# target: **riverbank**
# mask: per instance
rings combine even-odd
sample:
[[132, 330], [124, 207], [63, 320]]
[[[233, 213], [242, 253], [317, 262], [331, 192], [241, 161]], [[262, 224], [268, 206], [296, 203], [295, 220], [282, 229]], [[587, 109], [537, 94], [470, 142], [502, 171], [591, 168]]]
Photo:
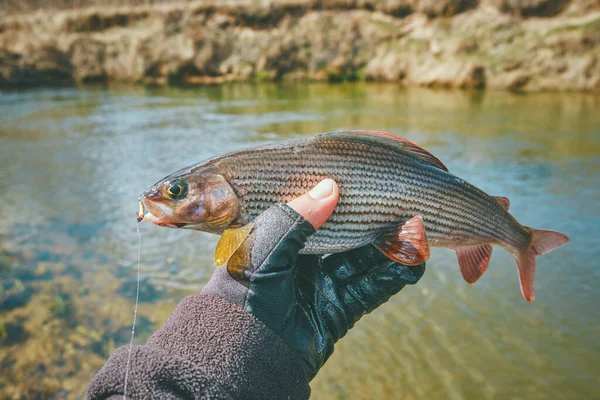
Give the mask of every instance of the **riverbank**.
[[249, 80], [266, 81], [292, 80], [323, 81], [365, 80], [394, 81], [402, 85], [453, 88], [479, 88], [521, 91], [600, 91], [600, 3], [596, 0], [480, 0], [395, 0], [383, 2], [341, 0], [335, 1], [277, 0], [258, 3], [253, 1], [172, 3], [153, 5], [102, 7], [98, 6], [66, 10], [44, 10], [0, 17], [0, 88], [18, 88], [48, 85], [83, 84], [93, 82], [123, 82], [156, 85], [197, 85]]

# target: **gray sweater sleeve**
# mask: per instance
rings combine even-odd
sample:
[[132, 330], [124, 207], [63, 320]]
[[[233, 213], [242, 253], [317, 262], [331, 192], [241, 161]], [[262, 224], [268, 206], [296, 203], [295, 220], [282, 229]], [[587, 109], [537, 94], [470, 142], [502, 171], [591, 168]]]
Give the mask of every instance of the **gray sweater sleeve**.
[[[135, 399], [308, 399], [310, 392], [307, 377], [300, 367], [295, 355], [283, 341], [254, 316], [235, 305], [218, 297], [197, 293], [182, 300], [168, 320], [143, 346], [133, 346], [131, 357], [127, 390], [127, 398]], [[115, 351], [106, 364], [91, 381], [86, 394], [86, 399], [121, 399], [123, 395], [125, 369], [128, 353], [128, 345]]]

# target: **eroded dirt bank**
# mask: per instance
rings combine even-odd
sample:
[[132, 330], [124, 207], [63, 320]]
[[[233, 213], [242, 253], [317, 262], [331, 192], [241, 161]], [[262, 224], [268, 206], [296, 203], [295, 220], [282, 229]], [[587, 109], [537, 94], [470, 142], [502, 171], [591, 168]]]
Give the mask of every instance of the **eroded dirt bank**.
[[255, 1], [174, 3], [148, 6], [90, 7], [74, 10], [41, 10], [34, 13], [6, 16], [0, 19], [0, 88], [55, 84], [120, 81], [153, 84], [194, 84], [217, 83], [234, 80], [388, 80], [411, 86], [506, 89], [527, 91], [554, 90], [600, 91], [600, 0], [398, 0], [276, 1]]

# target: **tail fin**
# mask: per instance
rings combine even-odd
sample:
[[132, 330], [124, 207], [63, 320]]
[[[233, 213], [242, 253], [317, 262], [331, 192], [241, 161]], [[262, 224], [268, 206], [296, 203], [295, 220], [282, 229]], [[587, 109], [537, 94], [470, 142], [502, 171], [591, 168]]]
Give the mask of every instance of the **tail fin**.
[[536, 256], [544, 254], [567, 243], [569, 239], [567, 236], [559, 232], [546, 230], [538, 230], [531, 228], [526, 228], [531, 232], [532, 236], [529, 246], [516, 257], [519, 274], [521, 289], [524, 298], [529, 302], [533, 301], [535, 297], [534, 292], [534, 280], [535, 274]]

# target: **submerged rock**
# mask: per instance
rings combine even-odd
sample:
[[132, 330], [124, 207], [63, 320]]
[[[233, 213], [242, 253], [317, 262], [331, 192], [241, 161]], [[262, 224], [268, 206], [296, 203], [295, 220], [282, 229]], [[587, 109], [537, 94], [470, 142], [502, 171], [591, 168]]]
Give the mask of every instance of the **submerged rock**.
[[[44, 236], [13, 236], [4, 242], [0, 239], [0, 370], [0, 398], [83, 398], [88, 382], [103, 365], [115, 348], [129, 343], [132, 327], [134, 293], [124, 293], [130, 297], [125, 298], [119, 295], [123, 288], [121, 280], [114, 279], [114, 275], [101, 256], [88, 257], [83, 251], [69, 251], [63, 240], [69, 237], [56, 234], [64, 228], [56, 225], [44, 230], [29, 226], [28, 231], [41, 231]], [[171, 302], [140, 303], [137, 319], [135, 343], [144, 342], [157, 327], [162, 324], [174, 307]], [[144, 296], [156, 299], [155, 288], [144, 280], [141, 300], [148, 301]], [[35, 242], [35, 250], [29, 251], [23, 240], [30, 244]], [[80, 226], [75, 228], [79, 234], [86, 234]], [[135, 288], [136, 281], [127, 286]]]

